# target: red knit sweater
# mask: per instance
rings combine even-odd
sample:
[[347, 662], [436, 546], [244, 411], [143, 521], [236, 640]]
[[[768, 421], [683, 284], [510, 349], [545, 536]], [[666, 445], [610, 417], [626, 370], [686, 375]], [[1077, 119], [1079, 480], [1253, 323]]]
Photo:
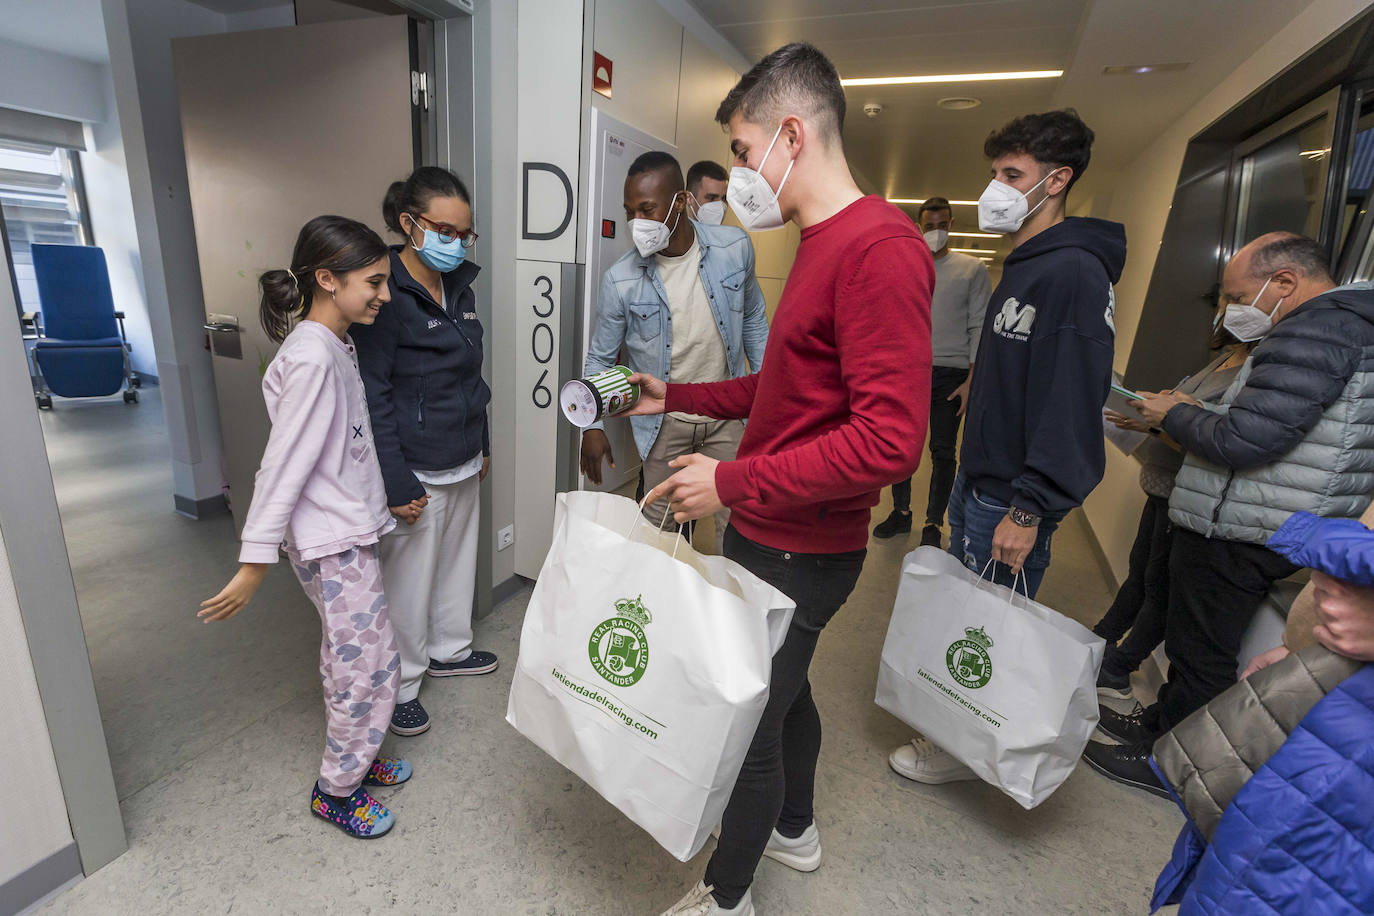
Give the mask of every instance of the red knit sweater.
[[910, 477], [920, 462], [928, 419], [932, 364], [930, 306], [935, 273], [929, 249], [908, 216], [879, 197], [869, 195], [804, 232], [774, 318], [760, 373], [712, 384], [669, 385], [666, 410], [749, 420], [736, 460], [719, 464], [715, 480], [723, 503], [732, 510], [731, 523], [745, 537], [775, 549], [803, 553], [841, 553], [866, 547], [871, 508], [878, 503], [881, 487]]

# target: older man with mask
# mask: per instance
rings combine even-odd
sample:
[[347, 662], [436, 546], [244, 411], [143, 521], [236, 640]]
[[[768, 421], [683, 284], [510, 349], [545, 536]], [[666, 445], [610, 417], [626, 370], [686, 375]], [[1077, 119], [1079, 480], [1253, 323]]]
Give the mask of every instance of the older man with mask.
[[1328, 254], [1317, 241], [1290, 233], [1270, 233], [1249, 243], [1233, 257], [1222, 276], [1226, 328], [1243, 342], [1262, 338], [1219, 406], [1201, 404], [1173, 392], [1147, 393], [1138, 408], [1145, 420], [1178, 441], [1188, 453], [1169, 503], [1174, 529], [1165, 643], [1171, 671], [1155, 705], [1128, 717], [1103, 707], [1100, 729], [1122, 745], [1090, 742], [1084, 757], [1093, 768], [1119, 782], [1165, 795], [1148, 761], [1154, 740], [1235, 683], [1240, 640], [1272, 583], [1297, 571], [1298, 567], [1264, 546], [1291, 513], [1304, 510], [1320, 516], [1356, 517], [1366, 508], [1374, 481], [1374, 283], [1359, 283], [1336, 287], [1327, 270]]
[[[760, 370], [768, 334], [764, 297], [754, 273], [754, 250], [746, 233], [739, 228], [705, 224], [691, 218], [690, 197], [679, 162], [667, 152], [651, 151], [633, 161], [624, 186], [625, 215], [635, 246], [607, 269], [601, 287], [596, 323], [584, 367], [588, 376], [615, 365], [622, 346], [628, 350], [630, 369], [681, 383], [717, 382], [737, 378]], [[679, 410], [666, 415], [631, 418], [635, 442], [643, 461], [645, 488], [652, 489], [671, 475], [669, 462], [681, 456], [698, 453], [723, 462], [735, 459], [745, 425], [738, 419], [719, 420]], [[582, 471], [595, 484], [601, 484], [603, 460], [615, 468], [614, 456], [601, 422], [584, 431], [581, 450]], [[730, 511], [723, 509], [715, 514], [716, 552], [720, 554]], [[656, 523], [669, 511], [665, 500], [645, 508]]]

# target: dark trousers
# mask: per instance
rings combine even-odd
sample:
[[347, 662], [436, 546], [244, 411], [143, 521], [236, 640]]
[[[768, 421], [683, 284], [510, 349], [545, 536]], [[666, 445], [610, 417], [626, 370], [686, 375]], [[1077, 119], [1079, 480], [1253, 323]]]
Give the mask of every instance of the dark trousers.
[[1210, 538], [1185, 529], [1175, 528], [1170, 556], [1170, 580], [1165, 645], [1170, 667], [1168, 682], [1161, 688], [1159, 701], [1147, 711], [1146, 721], [1162, 734], [1234, 684], [1242, 636], [1273, 583], [1296, 572], [1300, 568], [1261, 545]]
[[[1169, 561], [1173, 532], [1169, 517], [1169, 502], [1167, 498], [1148, 496], [1129, 558], [1128, 576], [1119, 589], [1113, 603], [1102, 619], [1093, 627], [1093, 632], [1108, 641], [1102, 667], [1108, 674], [1118, 677], [1132, 674], [1164, 638], [1169, 595]], [[1129, 637], [1121, 641], [1129, 629]]]
[[[967, 380], [970, 370], [936, 366], [932, 373], [931, 403], [929, 417], [929, 447], [932, 464], [932, 471], [926, 513], [926, 525], [943, 525], [957, 469], [956, 448], [961, 418], [959, 414], [960, 400], [949, 400], [949, 396]], [[911, 506], [912, 483], [910, 478], [892, 486], [894, 509], [909, 513]]]
[[799, 836], [813, 821], [814, 779], [821, 741], [821, 724], [807, 675], [820, 632], [845, 602], [859, 578], [867, 551], [838, 554], [805, 554], [781, 552], [749, 540], [729, 526], [724, 541], [724, 554], [792, 598], [797, 605], [786, 639], [772, 661], [769, 698], [722, 819], [719, 842], [707, 866], [705, 880], [722, 906], [731, 908], [746, 894], [774, 827], [787, 836]]

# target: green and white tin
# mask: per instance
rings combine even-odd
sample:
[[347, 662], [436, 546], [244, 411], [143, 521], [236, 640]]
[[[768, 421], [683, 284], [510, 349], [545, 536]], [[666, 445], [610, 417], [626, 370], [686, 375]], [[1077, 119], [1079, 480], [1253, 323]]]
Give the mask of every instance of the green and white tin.
[[634, 372], [626, 366], [618, 365], [605, 371], [586, 378], [568, 381], [562, 388], [560, 394], [560, 403], [563, 414], [568, 421], [580, 428], [586, 428], [594, 423], [629, 409], [637, 403], [640, 395], [639, 387], [629, 383], [628, 379]]

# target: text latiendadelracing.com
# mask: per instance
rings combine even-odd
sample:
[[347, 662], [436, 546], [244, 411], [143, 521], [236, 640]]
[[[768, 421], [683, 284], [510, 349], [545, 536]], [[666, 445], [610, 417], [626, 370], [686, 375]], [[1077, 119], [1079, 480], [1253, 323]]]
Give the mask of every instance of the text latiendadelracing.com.
[[572, 681], [564, 675], [555, 667], [551, 673], [562, 685], [577, 694], [601, 705], [626, 724], [653, 739], [657, 741], [658, 733], [644, 725], [632, 716], [624, 712], [622, 708], [614, 704], [612, 699], [599, 692], [585, 687]]

